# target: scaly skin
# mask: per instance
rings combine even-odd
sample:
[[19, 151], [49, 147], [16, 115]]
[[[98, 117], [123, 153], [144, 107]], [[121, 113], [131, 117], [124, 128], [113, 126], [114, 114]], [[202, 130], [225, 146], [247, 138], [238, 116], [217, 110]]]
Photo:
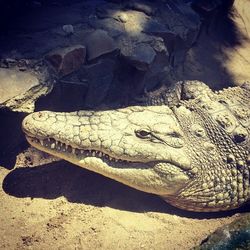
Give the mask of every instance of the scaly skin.
[[147, 192], [157, 194], [173, 205], [190, 211], [214, 211], [227, 210], [239, 207], [250, 198], [249, 177], [249, 123], [250, 119], [249, 102], [250, 94], [248, 85], [243, 88], [237, 87], [215, 94], [205, 85], [199, 82], [191, 82], [185, 85], [182, 95], [185, 100], [181, 100], [178, 106], [170, 108], [166, 105], [158, 106], [135, 106], [122, 109], [99, 111], [81, 111], [69, 113], [59, 113], [47, 111], [37, 112], [26, 117], [23, 122], [23, 129], [30, 144], [41, 150], [69, 161], [79, 166], [96, 172], [135, 188]]

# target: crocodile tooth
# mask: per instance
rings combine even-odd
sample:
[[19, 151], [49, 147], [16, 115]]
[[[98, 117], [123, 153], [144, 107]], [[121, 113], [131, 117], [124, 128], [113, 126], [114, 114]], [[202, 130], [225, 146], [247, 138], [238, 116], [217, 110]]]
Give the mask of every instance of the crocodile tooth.
[[80, 150], [80, 153], [83, 154], [84, 154], [84, 150]]
[[69, 144], [67, 151], [70, 153], [72, 152], [72, 148]]
[[52, 149], [56, 148], [55, 147], [55, 143], [52, 143], [51, 146]]
[[96, 152], [94, 150], [92, 153], [92, 156], [95, 156], [96, 154]]
[[40, 143], [43, 147], [44, 143], [43, 140], [40, 140]]
[[75, 148], [72, 148], [72, 153], [75, 154]]
[[102, 157], [102, 152], [99, 152], [99, 157]]

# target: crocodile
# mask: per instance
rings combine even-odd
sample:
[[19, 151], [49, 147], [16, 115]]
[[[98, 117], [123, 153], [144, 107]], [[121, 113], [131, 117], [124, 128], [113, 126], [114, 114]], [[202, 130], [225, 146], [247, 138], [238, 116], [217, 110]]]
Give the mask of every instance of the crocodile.
[[158, 195], [173, 206], [190, 211], [203, 212], [211, 212], [235, 209], [247, 202], [250, 198], [249, 178], [250, 160], [249, 150], [250, 146], [249, 136], [250, 130], [250, 84], [246, 83], [241, 86], [231, 87], [218, 91], [213, 91], [204, 83], [197, 81], [187, 81], [178, 88], [179, 102], [171, 106], [166, 105], [164, 100], [156, 105], [146, 105], [130, 106], [122, 108], [91, 111], [61, 112], [41, 111], [30, 114], [23, 120], [22, 127], [28, 141], [34, 147], [84, 168], [98, 173], [139, 190]]

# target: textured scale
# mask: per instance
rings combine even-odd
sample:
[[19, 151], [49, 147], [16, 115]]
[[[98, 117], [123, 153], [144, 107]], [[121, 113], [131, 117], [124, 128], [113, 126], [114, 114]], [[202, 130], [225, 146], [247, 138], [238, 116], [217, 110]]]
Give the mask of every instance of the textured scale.
[[[194, 113], [196, 117], [191, 123], [187, 124], [188, 118], [183, 116], [178, 119], [182, 126], [185, 126], [184, 130], [187, 131], [195, 127], [196, 131], [203, 128], [209, 140], [201, 142], [190, 136], [191, 148], [190, 157], [199, 154], [193, 161], [201, 161], [210, 160], [202, 164], [208, 167], [199, 171], [198, 176], [194, 183], [191, 182], [180, 194], [181, 204], [178, 206], [189, 209], [185, 205], [190, 203], [186, 201], [192, 199], [196, 202], [199, 202], [200, 209], [202, 212], [202, 206], [206, 206], [210, 207], [210, 211], [215, 210], [219, 207], [230, 207], [232, 203], [237, 207], [245, 202], [249, 199], [250, 192], [249, 187], [249, 152], [250, 106], [249, 102], [250, 98], [250, 92], [241, 87], [228, 88], [215, 95], [205, 84], [199, 82], [191, 82], [186, 86], [185, 95], [187, 100], [180, 103], [192, 111], [192, 117]], [[189, 132], [188, 135], [192, 135], [192, 131]], [[218, 196], [214, 195], [219, 191]], [[215, 196], [217, 199], [210, 199]]]

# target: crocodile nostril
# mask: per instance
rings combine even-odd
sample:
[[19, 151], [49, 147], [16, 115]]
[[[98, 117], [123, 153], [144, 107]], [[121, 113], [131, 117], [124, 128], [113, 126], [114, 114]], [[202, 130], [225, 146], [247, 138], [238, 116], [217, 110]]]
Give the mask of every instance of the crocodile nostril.
[[48, 112], [46, 111], [38, 111], [40, 112], [36, 112], [32, 114], [33, 119], [37, 121], [45, 121], [47, 120], [49, 116], [48, 117]]

